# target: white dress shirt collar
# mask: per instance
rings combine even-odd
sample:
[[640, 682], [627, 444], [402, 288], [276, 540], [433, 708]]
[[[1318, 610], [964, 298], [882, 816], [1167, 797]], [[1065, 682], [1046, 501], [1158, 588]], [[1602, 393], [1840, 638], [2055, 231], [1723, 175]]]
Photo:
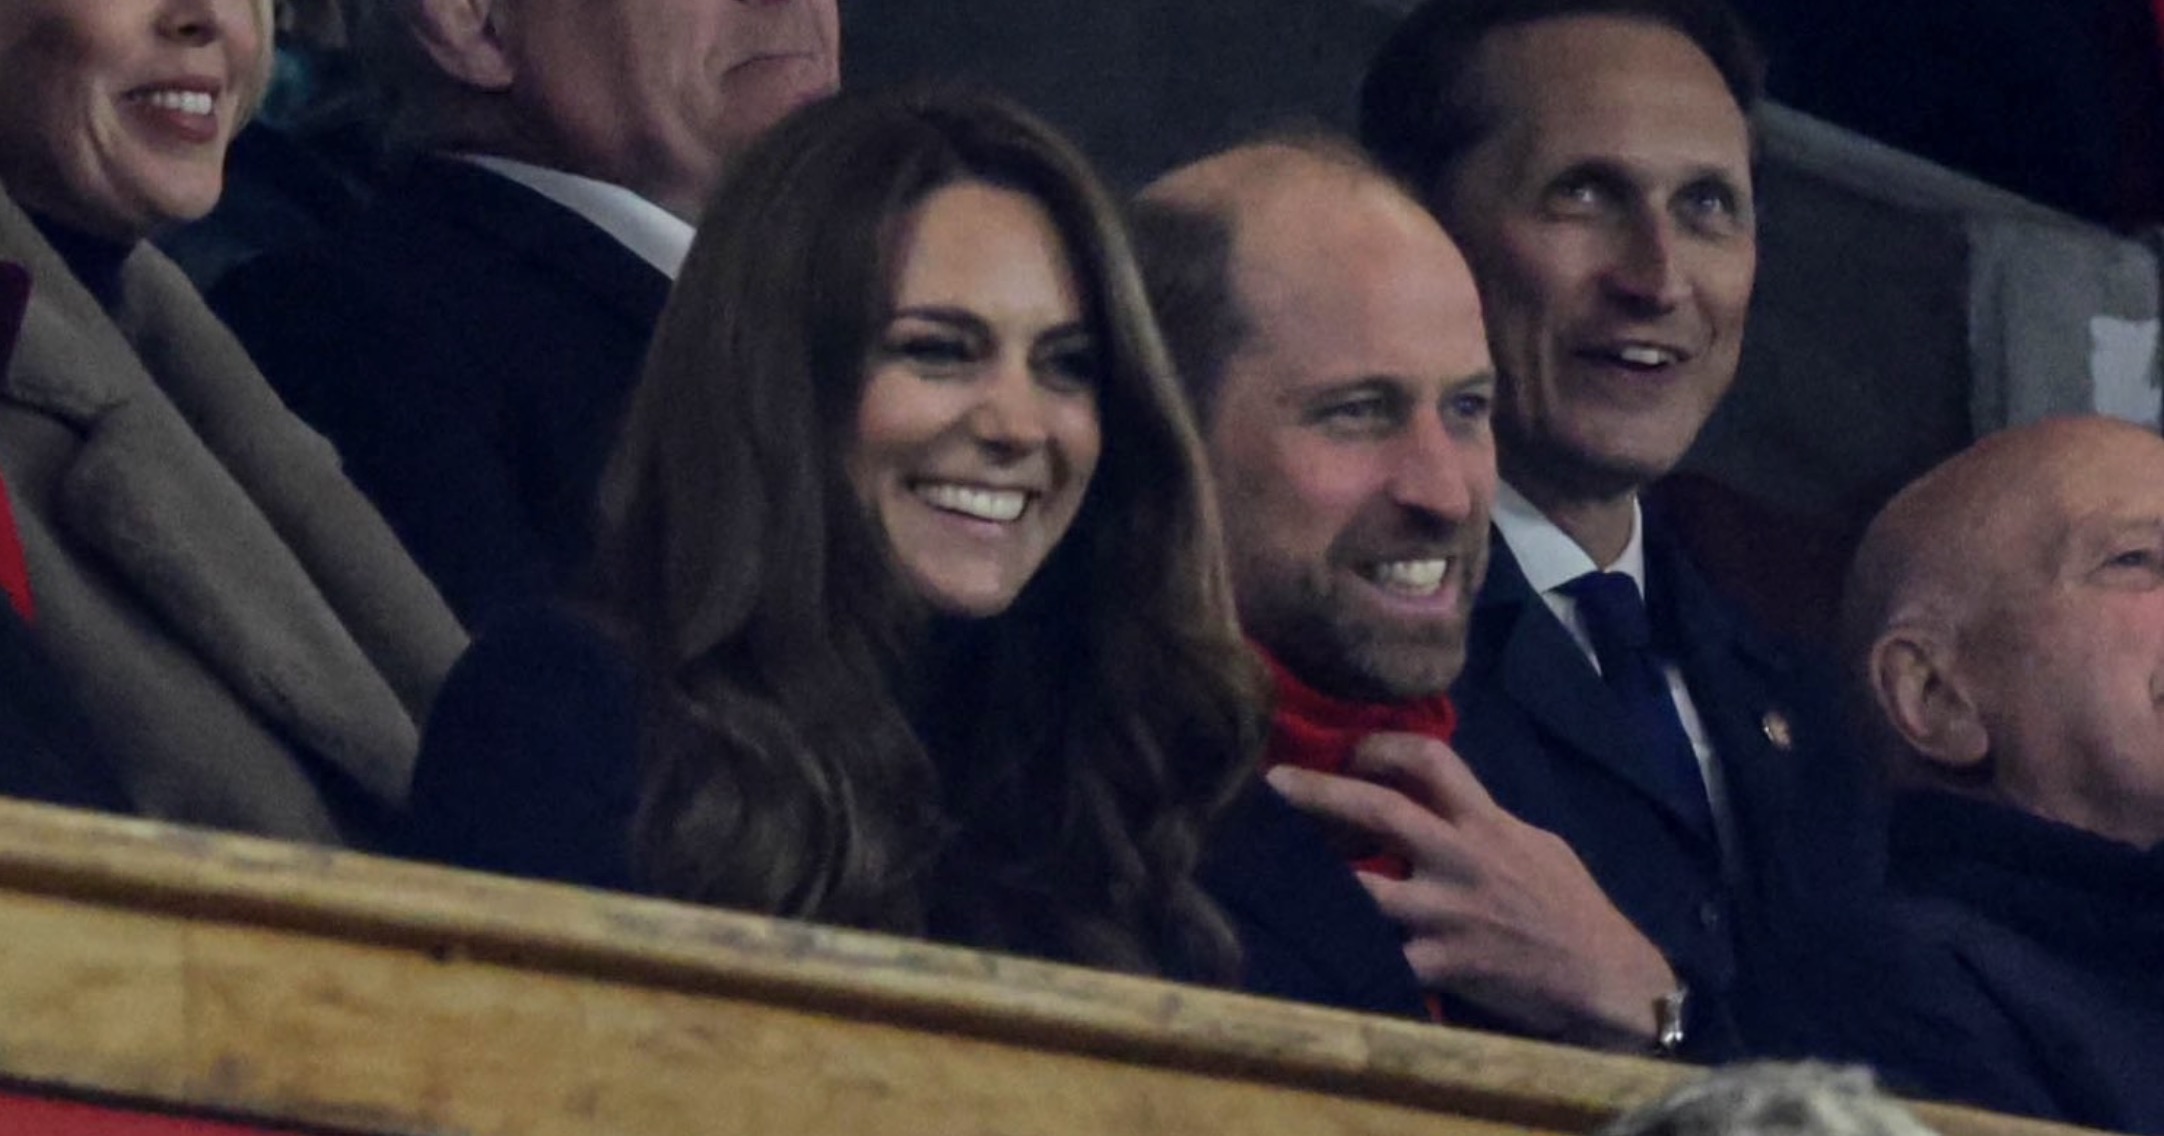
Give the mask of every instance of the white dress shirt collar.
[[694, 226], [630, 190], [587, 177], [492, 155], [458, 154], [454, 156], [530, 188], [590, 221], [673, 281], [678, 274], [694, 235]]
[[1612, 565], [1597, 565], [1588, 553], [1525, 497], [1506, 482], [1499, 482], [1491, 518], [1535, 592], [1546, 595], [1583, 574], [1602, 569], [1628, 574], [1638, 586], [1642, 597], [1645, 593], [1645, 565], [1642, 510], [1633, 498], [1631, 534], [1622, 553]]

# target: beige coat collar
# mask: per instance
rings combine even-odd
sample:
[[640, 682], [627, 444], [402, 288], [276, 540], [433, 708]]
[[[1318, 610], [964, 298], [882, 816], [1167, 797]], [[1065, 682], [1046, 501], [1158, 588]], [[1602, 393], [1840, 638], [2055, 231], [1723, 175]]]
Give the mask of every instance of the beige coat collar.
[[259, 716], [337, 765], [371, 795], [396, 807], [405, 798], [424, 690], [394, 691], [329, 603], [295, 548], [307, 540], [309, 480], [332, 476], [349, 493], [326, 442], [293, 419], [179, 270], [146, 243], [131, 253], [122, 270], [121, 297], [110, 315], [83, 287], [21, 209], [0, 192], [0, 256], [23, 263], [33, 275], [33, 295], [16, 355], [0, 387], [0, 397], [45, 412], [81, 431], [81, 447], [55, 484], [48, 506], [59, 530], [96, 553], [207, 667], [215, 671]]

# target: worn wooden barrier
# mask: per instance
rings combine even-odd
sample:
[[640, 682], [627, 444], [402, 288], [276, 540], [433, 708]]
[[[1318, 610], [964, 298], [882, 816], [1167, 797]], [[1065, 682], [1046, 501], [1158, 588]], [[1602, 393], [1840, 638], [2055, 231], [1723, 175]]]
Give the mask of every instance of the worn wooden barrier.
[[[191, 1113], [332, 1132], [459, 1136], [969, 1133], [1237, 1133], [1241, 1136], [1423, 1133], [1578, 1132], [1663, 1091], [1686, 1069], [787, 922], [0, 800], [0, 1075], [20, 1094], [91, 1097], [109, 1109]], [[1928, 1108], [1925, 1116], [1949, 1136], [2038, 1136], [2069, 1130], [1963, 1110]]]

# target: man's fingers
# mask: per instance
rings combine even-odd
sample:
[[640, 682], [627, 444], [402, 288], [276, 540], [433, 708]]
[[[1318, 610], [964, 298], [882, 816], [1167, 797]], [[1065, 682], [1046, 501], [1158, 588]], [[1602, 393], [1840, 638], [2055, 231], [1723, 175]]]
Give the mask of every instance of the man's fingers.
[[1376, 733], [1363, 738], [1356, 747], [1347, 772], [1399, 788], [1438, 815], [1453, 820], [1498, 808], [1465, 761], [1446, 744], [1431, 737], [1401, 733]]
[[1333, 842], [1357, 857], [1381, 852], [1397, 855], [1427, 871], [1456, 874], [1466, 857], [1458, 835], [1439, 817], [1403, 793], [1389, 787], [1346, 776], [1327, 774], [1281, 765], [1266, 772], [1266, 780], [1293, 805], [1333, 831]]
[[1448, 932], [1455, 914], [1450, 898], [1450, 886], [1431, 880], [1400, 880], [1362, 870], [1354, 874], [1381, 911], [1391, 922], [1419, 936]]
[[1264, 778], [1295, 807], [1327, 823], [1380, 837], [1418, 826], [1424, 818], [1416, 804], [1394, 789], [1349, 777], [1315, 772], [1290, 766], [1277, 766], [1267, 771]]
[[1460, 903], [1463, 897], [1457, 890], [1431, 882], [1402, 881], [1362, 871], [1356, 875], [1384, 915], [1404, 932], [1403, 954], [1423, 989], [1456, 993], [1466, 976], [1466, 952], [1475, 949], [1471, 926]]

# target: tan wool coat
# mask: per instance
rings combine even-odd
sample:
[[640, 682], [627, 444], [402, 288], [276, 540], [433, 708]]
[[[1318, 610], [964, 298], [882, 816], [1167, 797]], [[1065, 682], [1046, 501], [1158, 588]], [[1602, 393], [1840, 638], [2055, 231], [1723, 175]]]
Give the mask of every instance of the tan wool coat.
[[464, 632], [381, 518], [344, 476], [332, 448], [288, 411], [178, 269], [146, 243], [128, 255], [112, 311], [91, 296], [19, 207], [0, 191], [0, 257], [27, 267], [34, 285], [20, 340], [0, 388], [0, 461], [23, 540], [38, 610], [37, 630], [64, 679], [77, 690], [137, 807], [159, 817], [310, 841], [345, 842], [366, 837], [403, 808], [422, 719], [439, 682], [466, 642]]

